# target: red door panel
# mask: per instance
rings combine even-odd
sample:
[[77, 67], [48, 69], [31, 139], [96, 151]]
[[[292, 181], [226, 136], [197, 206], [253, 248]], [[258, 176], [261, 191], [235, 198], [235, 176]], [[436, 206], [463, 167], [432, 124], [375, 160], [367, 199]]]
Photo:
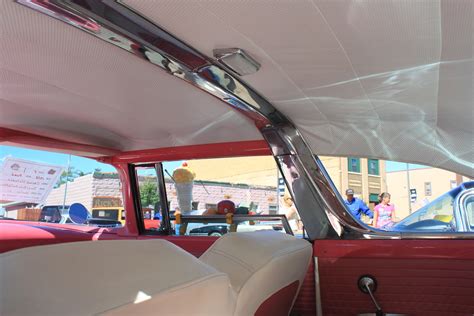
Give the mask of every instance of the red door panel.
[[307, 316], [314, 316], [316, 313], [315, 296], [316, 298], [315, 287], [314, 262], [314, 260], [311, 260], [307, 273], [303, 282], [301, 286], [300, 291], [296, 300], [293, 306], [292, 311], [294, 315]]
[[318, 259], [322, 309], [324, 315], [354, 315], [360, 313], [374, 312], [375, 308], [368, 295], [360, 292], [357, 286], [357, 281], [361, 275], [368, 274], [374, 276], [378, 284], [375, 296], [385, 313], [402, 313], [410, 315], [473, 315], [474, 309], [474, 242], [466, 240], [325, 240], [315, 242], [314, 252]]

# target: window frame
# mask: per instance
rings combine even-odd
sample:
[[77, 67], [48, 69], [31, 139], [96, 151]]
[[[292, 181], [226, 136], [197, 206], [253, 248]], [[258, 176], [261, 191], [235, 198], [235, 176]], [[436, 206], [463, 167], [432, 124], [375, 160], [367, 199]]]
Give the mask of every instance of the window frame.
[[[170, 201], [168, 200], [164, 168], [163, 164], [168, 161], [141, 163], [129, 163], [128, 166], [130, 186], [135, 212], [134, 212], [136, 219], [139, 236], [165, 236], [188, 237], [196, 237], [186, 235], [180, 236], [174, 235], [174, 230], [171, 225], [171, 221], [175, 219], [174, 215], [170, 215]], [[141, 203], [138, 169], [143, 168], [155, 169], [157, 180], [157, 192], [160, 198], [160, 204], [162, 211], [162, 221], [165, 221], [166, 229], [162, 230], [149, 230], [145, 229], [144, 215]], [[285, 232], [290, 235], [294, 235], [288, 220], [284, 214], [250, 215], [235, 214], [234, 217], [237, 222], [242, 221], [274, 221], [279, 220], [283, 226]], [[217, 219], [226, 220], [225, 215], [181, 215], [189, 222], [198, 222], [205, 220], [211, 222]], [[195, 159], [214, 159], [237, 158], [243, 156], [230, 156], [232, 157], [200, 158]], [[303, 239], [307, 235], [303, 229]], [[259, 204], [252, 202], [257, 209]], [[279, 171], [277, 163], [275, 168]], [[279, 197], [276, 189], [277, 199]], [[251, 157], [251, 155], [242, 157]], [[265, 155], [256, 155], [260, 157]], [[278, 204], [276, 206], [278, 211]]]
[[[380, 160], [378, 159], [367, 159], [367, 161], [368, 175], [375, 176], [380, 176]], [[371, 162], [375, 162], [376, 164], [376, 168], [375, 173], [372, 173], [371, 170], [371, 165], [370, 167]]]
[[[167, 195], [166, 194], [166, 188], [164, 185], [164, 177], [162, 163], [157, 161], [156, 163], [134, 164], [129, 164], [130, 183], [132, 183], [131, 188], [138, 230], [140, 235], [170, 235], [171, 231], [170, 219]], [[145, 229], [145, 226], [140, 196], [138, 169], [139, 168], [149, 168], [155, 170], [157, 181], [157, 194], [159, 194], [162, 217], [161, 221], [165, 223], [165, 228], [162, 230], [149, 230]]]
[[[434, 238], [443, 239], [474, 239], [474, 234], [471, 232], [455, 232], [451, 233], [427, 232], [395, 232], [376, 229], [358, 221], [358, 224], [362, 227], [368, 230], [363, 236], [354, 237], [348, 239], [383, 239], [388, 238], [411, 239], [430, 239]], [[129, 173], [135, 184], [131, 183], [131, 189], [135, 207], [138, 229], [139, 227], [139, 234], [144, 236], [163, 235], [171, 235], [171, 229], [165, 232], [153, 231], [145, 230], [142, 215], [137, 192], [138, 191], [134, 167], [152, 166], [158, 164], [162, 167], [161, 162], [153, 163], [141, 163], [140, 162], [133, 164], [129, 163], [131, 172]], [[218, 156], [214, 157], [210, 156], [206, 157], [182, 157], [172, 159], [168, 159], [165, 161], [176, 160], [196, 159], [219, 158], [227, 158], [252, 156], [254, 155], [237, 155], [235, 156]], [[167, 222], [170, 223], [169, 202], [166, 196], [166, 205], [162, 205], [162, 210], [166, 210], [165, 213], [169, 216]], [[277, 164], [277, 165], [281, 173], [281, 165]], [[336, 190], [336, 195], [340, 196], [340, 192]], [[166, 190], [166, 188], [163, 184], [161, 187]], [[264, 154], [256, 156], [265, 156]], [[352, 158], [360, 159], [361, 158], [353, 157]]]
[[[355, 173], [361, 174], [361, 167], [360, 158], [356, 157], [349, 156], [348, 158], [347, 156], [348, 162], [348, 172]], [[357, 161], [356, 168], [357, 166], [357, 171], [352, 170], [352, 167], [351, 160], [354, 159]]]
[[469, 233], [474, 234], [474, 223], [470, 223], [469, 217], [468, 216], [466, 207], [468, 202], [474, 195], [474, 188], [472, 188], [460, 193], [457, 197], [455, 201], [455, 205], [454, 214], [456, 218], [457, 222], [459, 222], [460, 226], [465, 233]]

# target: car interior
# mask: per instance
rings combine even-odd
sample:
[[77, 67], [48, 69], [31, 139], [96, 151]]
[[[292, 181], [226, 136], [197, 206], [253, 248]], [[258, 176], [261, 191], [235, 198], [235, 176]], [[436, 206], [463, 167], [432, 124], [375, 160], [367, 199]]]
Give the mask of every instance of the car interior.
[[[59, 223], [0, 220], [0, 315], [294, 315], [474, 315], [474, 235], [469, 226], [443, 231], [387, 231], [372, 227], [352, 216], [318, 156], [323, 155], [365, 157], [423, 164], [474, 178], [473, 137], [474, 1], [318, 0], [277, 1], [97, 0], [5, 0], [0, 3], [0, 144], [86, 157], [115, 168], [123, 202], [116, 210], [127, 212], [101, 226], [74, 225], [92, 222], [85, 208], [67, 204], [71, 222]], [[169, 203], [179, 183], [163, 165], [170, 162], [263, 156], [272, 157], [286, 192], [297, 208], [301, 234], [294, 234], [285, 215], [263, 214], [243, 203], [232, 206], [245, 212], [220, 212], [217, 204], [196, 209], [198, 216]], [[153, 176], [157, 199], [144, 205], [141, 183]], [[471, 195], [455, 203], [471, 203], [466, 221], [473, 218]], [[202, 191], [211, 190], [212, 179], [206, 184], [194, 182]], [[160, 209], [160, 217], [153, 217], [149, 210], [155, 203]], [[221, 225], [218, 230], [193, 230], [204, 226]], [[454, 218], [435, 215], [438, 225]], [[237, 193], [228, 191], [222, 200], [236, 199]], [[472, 195], [472, 181], [463, 190]]]

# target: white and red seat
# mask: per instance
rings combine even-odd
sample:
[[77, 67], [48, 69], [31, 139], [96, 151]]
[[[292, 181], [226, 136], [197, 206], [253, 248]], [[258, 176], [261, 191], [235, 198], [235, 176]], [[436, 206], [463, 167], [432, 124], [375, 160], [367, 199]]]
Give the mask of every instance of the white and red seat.
[[249, 233], [230, 233], [220, 238], [198, 259], [170, 242], [158, 239], [142, 240], [86, 241], [25, 248], [0, 254], [0, 315], [86, 315], [99, 314], [124, 315], [288, 315], [307, 269], [311, 255], [311, 245], [306, 241], [273, 231], [262, 231]]
[[180, 248], [167, 241], [157, 239], [145, 241], [126, 240], [120, 241], [92, 241], [68, 243], [26, 248], [0, 254], [0, 315], [91, 315], [100, 314], [123, 315], [229, 315], [233, 314], [235, 297], [226, 274], [219, 272]]
[[300, 287], [306, 274], [312, 255], [312, 248], [309, 242], [276, 231], [259, 231], [246, 233], [229, 233], [218, 239], [200, 258], [204, 262], [229, 276], [232, 287], [236, 293], [236, 305], [234, 315], [240, 316], [249, 315], [288, 315], [295, 300]]

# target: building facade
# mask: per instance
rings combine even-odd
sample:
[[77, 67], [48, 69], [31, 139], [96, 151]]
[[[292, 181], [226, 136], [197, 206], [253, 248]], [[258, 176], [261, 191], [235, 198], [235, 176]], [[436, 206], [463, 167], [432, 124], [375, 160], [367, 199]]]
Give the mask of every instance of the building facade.
[[336, 187], [343, 197], [347, 189], [353, 189], [355, 194], [365, 202], [372, 208], [378, 203], [378, 198], [379, 194], [387, 190], [385, 161], [381, 160], [352, 157], [333, 157], [321, 156], [320, 159], [325, 167]]
[[[463, 182], [467, 181], [470, 179], [449, 171], [435, 168], [427, 167], [428, 168], [410, 169], [408, 176], [406, 170], [402, 171], [387, 172], [387, 190], [391, 195], [391, 201], [395, 204], [397, 217], [403, 218], [427, 204], [448, 191], [456, 187]], [[408, 184], [408, 180], [410, 183], [410, 189], [416, 189], [416, 198], [414, 202], [411, 202]]]
[[[233, 201], [237, 204], [244, 204], [253, 210], [265, 213], [277, 211], [278, 205], [276, 186], [266, 186], [199, 180], [194, 182], [193, 191], [194, 209], [207, 209], [215, 206], [219, 201], [227, 199]], [[67, 188], [65, 184], [52, 190], [46, 201], [45, 205], [58, 205], [62, 204], [66, 195], [65, 204], [80, 203], [90, 210], [94, 205], [94, 198], [122, 198], [121, 185], [117, 173], [106, 173], [96, 172], [94, 173], [79, 177], [68, 183]], [[176, 189], [171, 179], [166, 179], [167, 198], [170, 203], [170, 208], [173, 209], [178, 206]], [[156, 178], [150, 177], [140, 177], [139, 182], [150, 181], [156, 181]]]

